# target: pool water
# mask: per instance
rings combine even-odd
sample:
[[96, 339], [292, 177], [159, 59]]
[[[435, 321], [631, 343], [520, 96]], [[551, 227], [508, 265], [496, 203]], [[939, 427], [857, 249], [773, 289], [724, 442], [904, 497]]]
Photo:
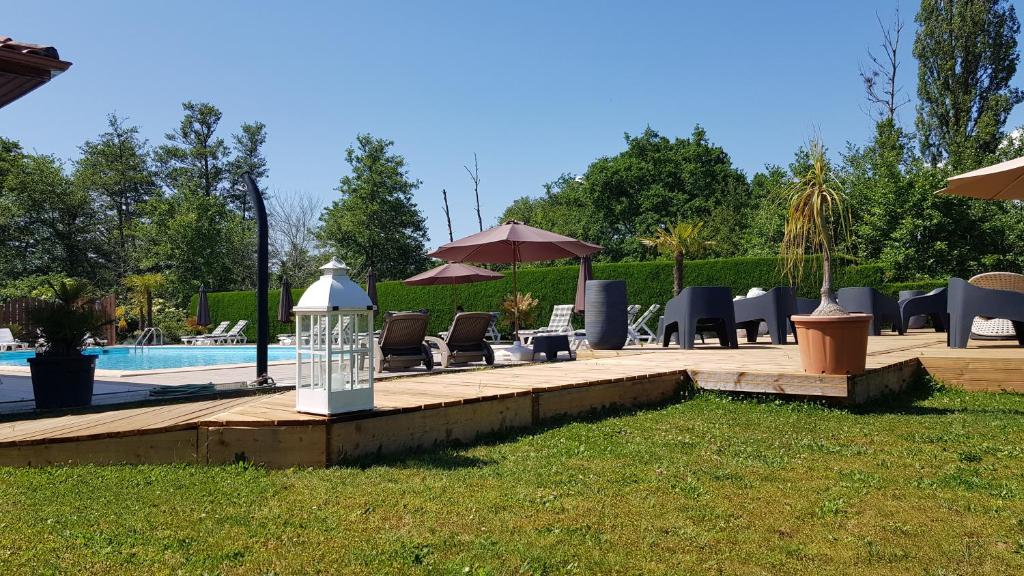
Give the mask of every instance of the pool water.
[[[128, 371], [210, 366], [238, 364], [256, 364], [256, 346], [157, 346], [138, 349], [131, 347], [88, 348], [84, 353], [98, 356], [96, 368], [103, 370]], [[28, 366], [27, 359], [35, 355], [35, 351], [18, 351], [16, 352], [0, 352], [0, 366]], [[270, 346], [268, 350], [268, 361], [295, 360], [295, 348], [286, 346]]]

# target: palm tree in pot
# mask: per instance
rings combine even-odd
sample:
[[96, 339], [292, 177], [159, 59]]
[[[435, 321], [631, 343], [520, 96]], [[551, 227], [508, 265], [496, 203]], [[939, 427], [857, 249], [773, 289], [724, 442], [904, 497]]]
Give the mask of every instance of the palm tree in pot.
[[86, 336], [110, 322], [94, 306], [95, 300], [91, 286], [86, 282], [71, 280], [63, 280], [56, 283], [49, 283], [53, 299], [35, 305], [30, 313], [31, 322], [39, 329], [42, 340], [35, 357], [29, 359], [34, 395], [37, 409], [50, 409], [91, 405], [95, 368], [96, 356], [82, 353]]
[[810, 164], [806, 173], [799, 176], [787, 190], [788, 208], [781, 251], [782, 259], [792, 282], [798, 282], [804, 271], [805, 256], [808, 251], [821, 254], [822, 267], [821, 304], [809, 315], [791, 317], [796, 327], [801, 360], [805, 371], [813, 373], [842, 374], [856, 374], [864, 371], [870, 315], [849, 313], [838, 304], [832, 288], [832, 259], [837, 237], [848, 230], [850, 217], [841, 185], [832, 173], [826, 158], [824, 148], [818, 140], [810, 144]]

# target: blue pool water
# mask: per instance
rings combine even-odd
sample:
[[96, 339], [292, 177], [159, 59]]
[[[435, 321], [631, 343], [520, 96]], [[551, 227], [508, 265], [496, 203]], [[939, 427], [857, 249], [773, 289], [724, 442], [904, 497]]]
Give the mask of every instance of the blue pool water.
[[[137, 349], [130, 347], [113, 347], [101, 349], [88, 349], [85, 353], [99, 356], [95, 368], [103, 370], [129, 371], [238, 364], [256, 364], [256, 346], [159, 346]], [[26, 359], [35, 356], [34, 351], [19, 351], [17, 352], [0, 352], [0, 365], [28, 366]], [[270, 361], [291, 360], [295, 359], [295, 348], [284, 346], [269, 346], [268, 357]]]

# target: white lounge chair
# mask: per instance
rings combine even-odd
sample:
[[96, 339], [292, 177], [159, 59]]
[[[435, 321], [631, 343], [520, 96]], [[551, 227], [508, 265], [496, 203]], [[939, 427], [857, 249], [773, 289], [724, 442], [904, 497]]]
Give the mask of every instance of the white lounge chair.
[[201, 342], [200, 341], [208, 338], [222, 336], [230, 324], [230, 321], [222, 321], [214, 330], [207, 334], [197, 335], [189, 337], [185, 337], [181, 338], [182, 342], [187, 345], [195, 345]]
[[565, 305], [555, 305], [549, 322], [548, 326], [535, 330], [520, 330], [519, 335], [520, 339], [524, 345], [529, 345], [535, 335], [556, 335], [563, 334], [571, 337], [575, 332], [571, 322], [573, 307], [572, 303]]
[[14, 338], [12, 331], [8, 328], [0, 328], [0, 350], [4, 351], [19, 350], [29, 348], [29, 345]]
[[652, 304], [643, 314], [630, 320], [627, 331], [627, 346], [631, 343], [641, 344], [648, 343], [656, 340], [656, 335], [647, 325], [649, 321], [660, 309], [660, 304]]
[[243, 319], [238, 321], [229, 331], [221, 335], [210, 337], [203, 339], [202, 343], [206, 343], [218, 345], [229, 344], [242, 344], [247, 343], [247, 338], [243, 331], [249, 322]]
[[83, 339], [83, 344], [87, 347], [104, 347], [108, 345], [108, 340], [101, 338], [97, 337], [90, 333], [86, 333], [86, 335]]

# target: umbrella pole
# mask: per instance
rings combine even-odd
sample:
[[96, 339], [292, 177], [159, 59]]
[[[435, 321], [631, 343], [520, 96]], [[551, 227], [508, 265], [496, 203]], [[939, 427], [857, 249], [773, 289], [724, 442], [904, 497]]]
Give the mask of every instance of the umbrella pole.
[[518, 259], [517, 246], [513, 242], [513, 285], [514, 319], [514, 341], [519, 342], [519, 336], [518, 332], [519, 326], [519, 322], [518, 318], [519, 314], [519, 307], [520, 303], [518, 299], [517, 276], [517, 265]]

